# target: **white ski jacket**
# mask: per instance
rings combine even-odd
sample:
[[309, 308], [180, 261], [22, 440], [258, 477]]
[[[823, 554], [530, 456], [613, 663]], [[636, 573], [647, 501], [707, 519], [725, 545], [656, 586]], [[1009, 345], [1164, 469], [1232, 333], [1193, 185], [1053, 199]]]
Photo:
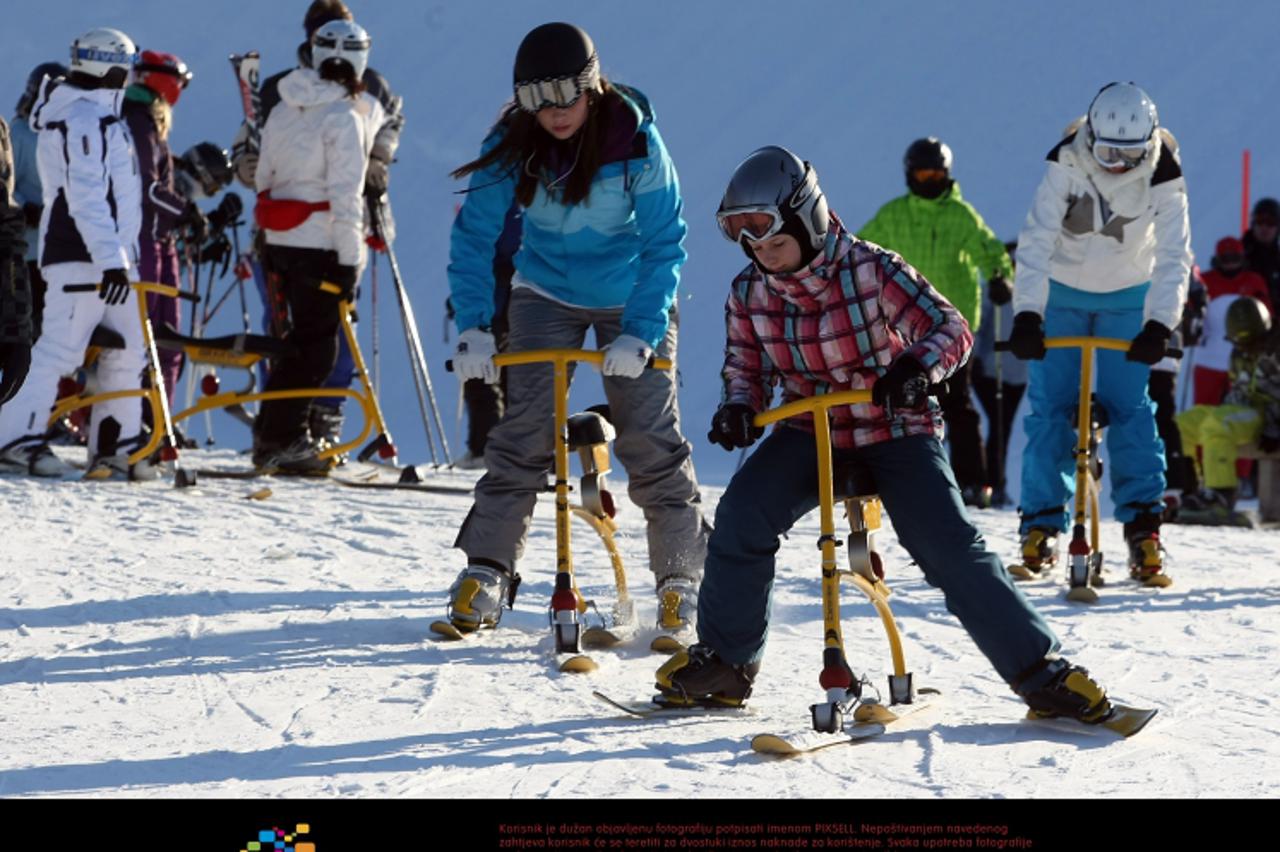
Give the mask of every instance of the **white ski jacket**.
[[299, 67], [284, 77], [278, 85], [282, 103], [272, 110], [263, 131], [262, 148], [256, 174], [257, 191], [270, 193], [272, 199], [330, 203], [330, 210], [313, 212], [301, 225], [286, 231], [265, 230], [265, 239], [268, 244], [337, 251], [339, 264], [360, 267], [365, 259], [363, 190], [369, 153], [384, 116], [382, 105], [366, 92], [353, 99], [339, 83], [321, 79], [315, 70]]
[[40, 227], [39, 266], [50, 269], [58, 281], [100, 282], [105, 269], [123, 269], [136, 278], [141, 217], [142, 190], [132, 138], [121, 115], [124, 90], [84, 90], [65, 82], [52, 87], [47, 77], [30, 121], [38, 133], [37, 164], [42, 186], [44, 207]]
[[1048, 154], [1048, 165], [1018, 239], [1014, 301], [1015, 314], [1026, 310], [1043, 316], [1048, 298], [1050, 279], [1087, 292], [1109, 293], [1150, 282], [1144, 309], [1144, 322], [1153, 320], [1170, 329], [1177, 327], [1183, 309], [1192, 261], [1186, 191], [1174, 137], [1161, 127], [1148, 144], [1149, 154], [1138, 167], [1117, 175], [1106, 172], [1091, 154], [1085, 131], [1073, 132]]

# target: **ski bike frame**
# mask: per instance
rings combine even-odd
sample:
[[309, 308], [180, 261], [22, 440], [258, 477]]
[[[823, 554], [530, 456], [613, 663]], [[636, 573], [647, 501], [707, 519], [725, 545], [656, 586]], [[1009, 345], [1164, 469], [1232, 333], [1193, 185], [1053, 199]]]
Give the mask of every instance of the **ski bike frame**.
[[[340, 326], [350, 347], [361, 388], [304, 388], [257, 392], [239, 391], [218, 392], [215, 382], [202, 383], [206, 396], [194, 405], [171, 415], [159, 371], [155, 336], [146, 308], [145, 293], [175, 296], [182, 294], [177, 288], [150, 282], [132, 283], [139, 296], [139, 314], [147, 353], [150, 388], [70, 397], [58, 403], [50, 417], [51, 424], [70, 411], [113, 399], [134, 396], [146, 398], [152, 407], [154, 428], [148, 444], [128, 457], [131, 465], [146, 458], [163, 444], [160, 456], [163, 461], [177, 460], [173, 424], [206, 411], [257, 401], [344, 396], [356, 400], [365, 416], [362, 429], [354, 440], [333, 446], [318, 454], [319, 458], [330, 458], [353, 450], [376, 428], [378, 436], [358, 454], [359, 460], [366, 461], [376, 453], [381, 459], [394, 459], [396, 452], [367, 372], [351, 319], [354, 307], [352, 302], [343, 299], [339, 306]], [[280, 341], [266, 337], [266, 343], [276, 344], [274, 352], [251, 351], [257, 335], [234, 335], [225, 342], [183, 337], [178, 339], [190, 363], [242, 368], [252, 371], [257, 362], [269, 354], [281, 354]], [[97, 291], [99, 284], [68, 285], [68, 292]], [[341, 292], [337, 285], [325, 281], [319, 288], [334, 295]], [[194, 477], [181, 472], [178, 481], [179, 487], [194, 483]], [[251, 373], [249, 388], [254, 387]]]
[[[145, 350], [149, 387], [68, 397], [55, 406], [48, 420], [50, 427], [66, 414], [79, 408], [111, 400], [136, 397], [146, 400], [151, 409], [153, 426], [150, 438], [145, 445], [128, 456], [128, 464], [135, 464], [149, 457], [159, 449], [160, 460], [173, 463], [175, 470], [175, 487], [195, 485], [195, 477], [182, 470], [167, 396], [160, 368], [154, 335], [148, 312], [146, 295], [150, 293], [177, 298], [183, 293], [176, 287], [153, 282], [131, 282], [130, 286], [135, 295]], [[74, 284], [63, 286], [63, 292], [97, 292], [100, 288], [100, 284]]]
[[[1067, 600], [1093, 604], [1099, 597], [1094, 587], [1105, 586], [1102, 570], [1103, 555], [1100, 549], [1100, 526], [1099, 497], [1101, 488], [1102, 466], [1098, 453], [1103, 428], [1093, 414], [1093, 393], [1094, 353], [1098, 349], [1127, 352], [1133, 341], [1123, 339], [1080, 336], [1045, 338], [1045, 349], [1079, 348], [1081, 352], [1081, 368], [1076, 427], [1074, 520], [1069, 555]], [[998, 341], [995, 346], [997, 351], [1009, 351], [1008, 341]], [[1166, 356], [1181, 357], [1181, 349], [1167, 348]], [[1085, 530], [1086, 522], [1089, 527], [1088, 537]]]
[[[889, 678], [890, 705], [913, 704], [916, 697], [912, 674], [907, 671], [901, 640], [888, 601], [890, 591], [883, 579], [882, 560], [874, 545], [874, 535], [880, 528], [882, 506], [871, 482], [842, 481], [842, 494], [837, 498], [828, 412], [831, 407], [871, 402], [871, 390], [851, 390], [803, 398], [756, 415], [754, 422], [759, 428], [803, 414], [812, 414], [817, 451], [819, 512], [824, 640], [823, 669], [818, 680], [825, 692], [824, 702], [810, 706], [814, 729], [823, 732], [841, 731], [851, 692], [859, 685], [851, 680], [840, 622], [840, 579], [847, 578], [866, 596], [879, 614], [889, 642], [894, 672]], [[848, 542], [850, 568], [842, 571], [837, 565], [836, 548], [842, 544], [835, 534], [834, 507], [837, 499], [844, 501], [852, 532]], [[892, 721], [897, 716], [880, 704], [859, 703], [854, 713], [855, 721]]]
[[[376, 454], [383, 460], [393, 460], [397, 453], [368, 373], [352, 320], [355, 304], [349, 300], [342, 300], [339, 305], [340, 326], [351, 352], [360, 388], [303, 388], [257, 392], [233, 391], [213, 392], [194, 405], [177, 413], [173, 419], [177, 422], [207, 410], [270, 400], [343, 396], [353, 399], [360, 405], [364, 418], [361, 430], [352, 440], [333, 446], [316, 455], [323, 460], [353, 451], [376, 429], [377, 436], [357, 454], [358, 461], [366, 461]], [[238, 367], [250, 371], [264, 355], [250, 351], [217, 349], [200, 346], [200, 341], [192, 341], [192, 345], [183, 345], [192, 362]], [[322, 291], [337, 295], [341, 292], [339, 286], [325, 281], [320, 287]]]
[[[494, 362], [499, 368], [544, 363], [552, 365], [554, 386], [554, 476], [557, 570], [549, 614], [557, 655], [571, 655], [559, 665], [562, 672], [588, 672], [597, 669], [597, 663], [581, 653], [583, 645], [600, 646], [616, 644], [634, 633], [636, 621], [634, 604], [629, 595], [623, 562], [616, 546], [613, 501], [604, 485], [603, 476], [609, 471], [608, 443], [612, 438], [612, 427], [596, 412], [568, 416], [569, 365], [576, 362], [603, 364], [603, 351], [571, 349], [543, 349], [495, 355]], [[601, 617], [593, 601], [584, 599], [576, 584], [571, 543], [571, 518], [577, 516], [593, 527], [609, 554], [618, 596], [609, 619]], [[569, 504], [569, 452], [577, 449], [584, 471], [581, 482], [582, 506]], [[673, 365], [669, 359], [653, 358], [648, 367], [669, 371]], [[589, 625], [583, 619], [594, 609], [598, 623]], [[459, 639], [443, 629], [449, 622], [437, 622], [440, 631]]]

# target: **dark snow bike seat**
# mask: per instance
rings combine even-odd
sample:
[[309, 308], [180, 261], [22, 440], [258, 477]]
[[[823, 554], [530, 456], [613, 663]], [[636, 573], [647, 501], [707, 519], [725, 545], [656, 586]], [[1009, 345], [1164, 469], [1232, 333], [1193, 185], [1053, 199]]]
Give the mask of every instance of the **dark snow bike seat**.
[[875, 497], [878, 493], [875, 481], [870, 469], [865, 463], [857, 461], [838, 461], [833, 464], [833, 483], [834, 497], [838, 501], [861, 497]]
[[167, 323], [160, 323], [153, 328], [157, 346], [167, 349], [183, 351], [190, 360], [197, 363], [207, 363], [248, 368], [263, 358], [282, 358], [296, 353], [296, 348], [288, 342], [269, 336], [245, 333], [211, 338], [202, 338], [183, 335]]

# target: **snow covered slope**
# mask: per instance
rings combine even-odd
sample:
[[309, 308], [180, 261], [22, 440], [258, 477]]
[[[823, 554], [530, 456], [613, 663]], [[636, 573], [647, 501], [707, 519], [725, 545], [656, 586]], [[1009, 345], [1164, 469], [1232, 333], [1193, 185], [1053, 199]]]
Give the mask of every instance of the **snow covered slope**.
[[[910, 140], [931, 133], [945, 138], [956, 152], [955, 173], [969, 199], [1003, 238], [1016, 237], [1049, 150], [1066, 124], [1084, 111], [1096, 90], [1113, 79], [1137, 81], [1150, 92], [1181, 143], [1190, 194], [1193, 246], [1206, 263], [1216, 239], [1238, 228], [1241, 149], [1254, 151], [1254, 195], [1280, 195], [1280, 115], [1274, 107], [1280, 67], [1273, 59], [1280, 7], [1269, 3], [1170, 4], [1133, 0], [1120, 12], [1106, 4], [1019, 3], [1012, 0], [778, 3], [773, 0], [655, 0], [642, 6], [596, 0], [486, 0], [474, 3], [354, 0], [351, 7], [375, 39], [371, 61], [406, 98], [407, 125], [391, 192], [400, 227], [399, 253], [448, 421], [456, 404], [456, 384], [441, 368], [451, 349], [442, 340], [448, 236], [458, 187], [447, 172], [471, 158], [510, 90], [510, 64], [523, 33], [548, 20], [573, 20], [594, 35], [605, 73], [649, 94], [682, 182], [690, 231], [681, 302], [682, 404], [699, 474], [707, 483], [727, 483], [735, 458], [701, 442], [718, 399], [725, 288], [745, 259], [719, 235], [712, 217], [727, 177], [738, 161], [761, 144], [786, 144], [814, 163], [835, 209], [855, 229], [889, 198], [902, 193], [901, 156]], [[5, 3], [4, 14], [11, 37], [0, 59], [0, 79], [15, 100], [27, 72], [38, 62], [65, 57], [70, 40], [91, 26], [118, 25], [143, 45], [179, 53], [197, 74], [176, 112], [173, 142], [179, 150], [205, 138], [230, 146], [241, 110], [226, 55], [259, 48], [266, 72], [291, 66], [306, 2], [109, 0], [88, 6], [76, 0]], [[410, 459], [427, 458], [414, 397], [391, 389], [410, 387], [385, 264], [380, 275], [385, 403], [393, 431]], [[242, 427], [220, 418], [219, 443], [240, 448], [248, 442]], [[597, 383], [586, 381], [577, 398], [585, 404], [601, 400]], [[368, 342], [372, 309], [365, 295], [363, 337]]]
[[[520, 599], [498, 630], [455, 645], [426, 638], [459, 564], [450, 546], [468, 498], [340, 488], [332, 483], [272, 480], [266, 501], [243, 499], [264, 483], [208, 479], [194, 492], [160, 485], [41, 483], [1, 477], [0, 516], [8, 518], [0, 583], [0, 796], [661, 798], [846, 796], [854, 782], [879, 797], [1266, 797], [1280, 790], [1278, 534], [1173, 527], [1166, 534], [1176, 586], [1154, 593], [1118, 579], [1089, 610], [1063, 600], [1061, 587], [1046, 582], [1023, 587], [1048, 618], [1072, 658], [1088, 666], [1116, 697], [1161, 708], [1145, 732], [1120, 744], [1023, 722], [1024, 707], [992, 672], [889, 532], [881, 541], [908, 664], [919, 682], [946, 693], [939, 707], [874, 741], [780, 763], [749, 751], [751, 734], [806, 724], [822, 658], [816, 517], [805, 518], [782, 548], [770, 645], [749, 716], [652, 720], [624, 719], [591, 697], [592, 688], [623, 698], [646, 698], [661, 657], [647, 652], [648, 635], [612, 651], [595, 652], [602, 668], [592, 676], [555, 673], [546, 614], [555, 557], [551, 501], [541, 502], [531, 534]], [[853, 665], [883, 689], [890, 656], [872, 607], [846, 596], [845, 636]], [[622, 498], [623, 553], [645, 625], [656, 617], [639, 514]], [[608, 566], [585, 526], [576, 525], [576, 563], [586, 594], [608, 600]], [[986, 511], [975, 516], [995, 550], [1012, 553], [1014, 517]], [[1103, 548], [1121, 553], [1120, 530], [1107, 523]]]

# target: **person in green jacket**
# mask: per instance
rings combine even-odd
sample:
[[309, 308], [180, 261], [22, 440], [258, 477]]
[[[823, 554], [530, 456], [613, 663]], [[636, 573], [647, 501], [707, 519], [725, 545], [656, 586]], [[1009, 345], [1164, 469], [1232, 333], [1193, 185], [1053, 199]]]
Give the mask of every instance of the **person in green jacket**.
[[[909, 193], [885, 204], [858, 232], [859, 237], [896, 252], [923, 275], [961, 313], [973, 331], [979, 328], [981, 298], [978, 271], [986, 276], [994, 302], [1000, 294], [1006, 301], [1011, 293], [1012, 264], [1004, 246], [972, 206], [962, 199], [959, 185], [951, 178], [952, 153], [949, 147], [935, 136], [913, 141], [903, 158]], [[950, 377], [946, 393], [940, 399], [951, 447], [951, 464], [966, 504], [984, 508], [991, 506], [991, 488], [987, 484], [979, 417], [970, 398], [971, 360]]]

